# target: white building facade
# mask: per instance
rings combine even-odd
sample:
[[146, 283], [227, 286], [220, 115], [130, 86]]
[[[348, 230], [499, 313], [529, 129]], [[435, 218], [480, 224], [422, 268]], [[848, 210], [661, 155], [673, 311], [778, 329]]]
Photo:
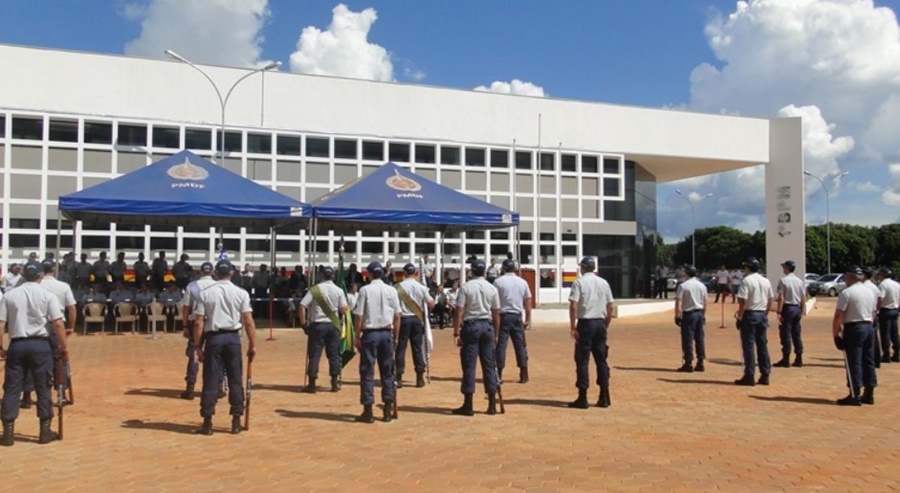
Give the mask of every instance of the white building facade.
[[[440, 233], [368, 234], [352, 231], [329, 231], [314, 248], [317, 263], [335, 263], [339, 239], [343, 234], [348, 262], [391, 261], [397, 267], [428, 254], [446, 269], [460, 267], [468, 254], [499, 262], [509, 251], [520, 258], [524, 268], [534, 270], [540, 303], [564, 301], [580, 255], [596, 255], [599, 269], [619, 297], [639, 297], [648, 293], [656, 235], [656, 185], [661, 182], [765, 163], [768, 226], [768, 257], [805, 259], [803, 234], [802, 151], [798, 120], [766, 120], [409, 85], [270, 72], [253, 75], [235, 88], [225, 112], [224, 159], [218, 154], [221, 110], [210, 82], [184, 63], [0, 45], [0, 193], [3, 231], [0, 258], [3, 270], [32, 251], [56, 251], [57, 197], [106, 181], [184, 149], [215, 160], [231, 170], [306, 203], [391, 161], [439, 183], [521, 214], [520, 228], [445, 236], [443, 256], [439, 251]], [[129, 264], [143, 251], [148, 259], [165, 249], [171, 258], [185, 251], [198, 262], [213, 257], [217, 237], [213, 229], [75, 223], [63, 220], [61, 250], [88, 254], [93, 261], [101, 251], [126, 253]], [[225, 231], [225, 244], [235, 263], [269, 263], [269, 230], [244, 228]], [[307, 232], [296, 227], [278, 231], [275, 247], [278, 267], [307, 263]], [[224, 92], [247, 70], [206, 66], [202, 67]], [[778, 222], [788, 211], [791, 223]]]

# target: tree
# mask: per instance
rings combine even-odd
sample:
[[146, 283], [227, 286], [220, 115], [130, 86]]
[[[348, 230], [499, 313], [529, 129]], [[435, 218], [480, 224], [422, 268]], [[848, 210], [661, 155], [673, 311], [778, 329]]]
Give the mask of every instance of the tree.
[[[753, 248], [753, 237], [745, 232], [726, 226], [718, 226], [707, 228], [696, 229], [696, 259], [698, 271], [715, 271], [721, 264], [730, 267], [739, 266], [746, 257], [752, 254]], [[676, 251], [675, 260], [685, 263], [691, 262], [691, 237], [689, 236], [676, 245]]]

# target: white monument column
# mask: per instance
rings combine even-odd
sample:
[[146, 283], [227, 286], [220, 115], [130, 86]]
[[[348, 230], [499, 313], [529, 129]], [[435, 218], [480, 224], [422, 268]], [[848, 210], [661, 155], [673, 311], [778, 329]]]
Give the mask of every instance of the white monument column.
[[766, 274], [774, 286], [783, 275], [780, 264], [788, 259], [796, 262], [796, 275], [803, 279], [806, 273], [805, 254], [806, 250], [805, 231], [804, 169], [801, 118], [780, 118], [770, 120], [769, 141], [769, 161], [765, 168], [766, 240]]

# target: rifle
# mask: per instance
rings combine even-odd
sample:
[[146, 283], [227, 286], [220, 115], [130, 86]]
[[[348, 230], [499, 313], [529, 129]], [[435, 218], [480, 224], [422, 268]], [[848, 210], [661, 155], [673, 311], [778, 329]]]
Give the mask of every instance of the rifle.
[[252, 390], [252, 365], [253, 357], [249, 355], [248, 360], [247, 371], [246, 394], [245, 398], [244, 429], [249, 431], [250, 417], [251, 400]]
[[398, 410], [397, 397], [398, 393], [395, 385], [395, 394], [393, 403], [392, 408], [392, 418], [396, 420], [397, 418], [398, 420]]
[[64, 435], [64, 408], [65, 406], [74, 404], [74, 394], [71, 383], [71, 371], [67, 357], [57, 357], [55, 360], [55, 376], [57, 391], [57, 399], [56, 406], [58, 410], [58, 431], [59, 439], [62, 440]]
[[495, 375], [497, 383], [497, 387], [496, 388], [500, 414], [505, 414], [505, 408], [504, 401], [501, 388], [499, 374], [496, 364], [494, 368], [495, 372]]

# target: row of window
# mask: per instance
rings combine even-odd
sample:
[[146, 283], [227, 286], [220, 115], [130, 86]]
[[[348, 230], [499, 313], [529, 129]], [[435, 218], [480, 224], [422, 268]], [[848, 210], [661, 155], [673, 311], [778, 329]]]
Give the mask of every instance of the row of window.
[[[272, 154], [274, 144], [277, 155], [358, 160], [384, 161], [386, 157], [390, 161], [407, 163], [459, 165], [500, 168], [533, 169], [535, 157], [533, 151], [516, 151], [510, 163], [511, 150], [505, 149], [366, 140], [360, 142], [356, 139], [322, 137], [246, 132], [246, 148], [248, 153]], [[147, 147], [149, 134], [152, 147], [159, 148], [219, 151], [212, 147], [213, 129], [184, 127], [183, 142], [181, 127], [118, 122], [115, 143], [120, 146], [133, 147]], [[539, 162], [540, 170], [553, 171], [558, 167], [565, 172], [599, 173], [601, 164], [601, 156], [562, 153], [558, 160], [555, 152], [541, 152]], [[12, 121], [11, 138], [24, 140], [44, 140], [44, 119], [39, 117], [13, 116]], [[48, 140], [52, 142], [79, 143], [79, 119], [48, 118]], [[83, 142], [89, 144], [114, 144], [113, 122], [83, 121]], [[225, 152], [243, 152], [243, 131], [226, 131], [222, 143]], [[602, 164], [604, 173], [617, 175], [621, 172], [620, 159], [616, 157], [603, 157]], [[5, 116], [0, 116], [0, 138], [5, 136]]]

